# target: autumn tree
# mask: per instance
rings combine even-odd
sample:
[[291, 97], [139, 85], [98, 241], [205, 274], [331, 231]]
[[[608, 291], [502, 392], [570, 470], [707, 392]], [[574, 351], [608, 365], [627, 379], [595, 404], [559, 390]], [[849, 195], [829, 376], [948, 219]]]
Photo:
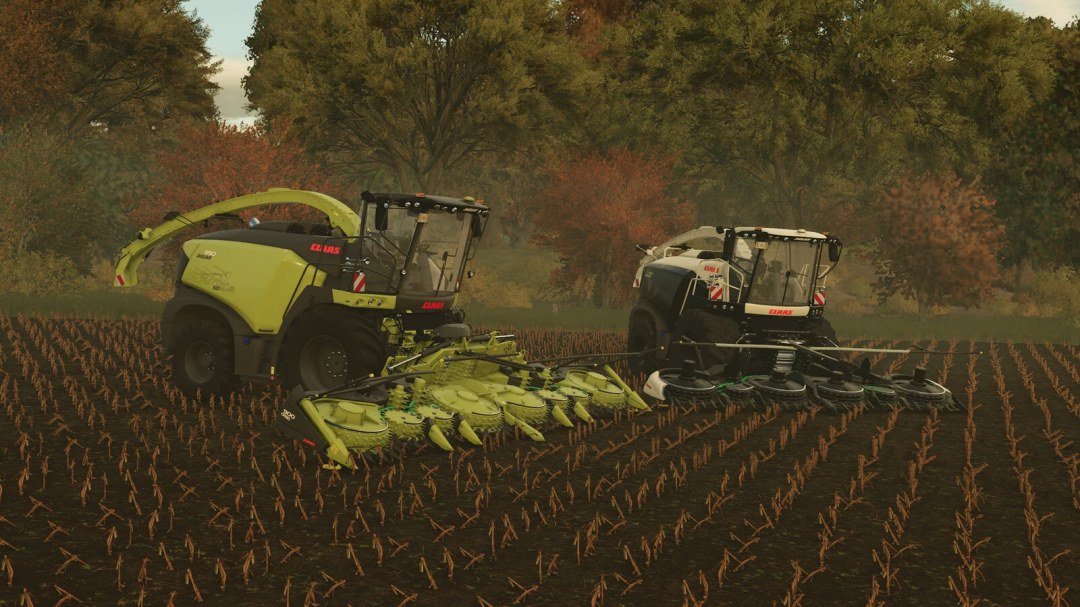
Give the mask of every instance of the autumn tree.
[[575, 155], [555, 161], [546, 171], [546, 186], [535, 201], [537, 231], [531, 239], [539, 247], [558, 252], [562, 265], [551, 273], [550, 281], [552, 285], [570, 292], [590, 290], [601, 307], [610, 308], [624, 304], [629, 300], [633, 278], [640, 258], [634, 246], [647, 243], [657, 244], [694, 226], [695, 212], [691, 203], [670, 197], [672, 159], [659, 156], [649, 157], [618, 147], [605, 153], [596, 152]]
[[876, 203], [878, 234], [877, 264], [880, 277], [874, 287], [882, 301], [897, 293], [917, 300], [920, 321], [925, 321], [931, 306], [976, 306], [991, 296], [991, 286], [997, 275], [997, 254], [1002, 244], [1003, 230], [994, 215], [994, 202], [985, 196], [978, 182], [966, 184], [953, 175], [936, 176], [928, 173], [921, 177], [909, 173], [893, 187], [886, 190]]
[[400, 190], [436, 192], [445, 177], [470, 160], [484, 154], [503, 155], [536, 148], [557, 134], [564, 116], [582, 97], [586, 82], [586, 64], [567, 34], [559, 6], [543, 0], [451, 0], [437, 3], [418, 0], [264, 0], [260, 5], [253, 35], [248, 41], [253, 67], [244, 84], [252, 104], [263, 116], [296, 118], [310, 148], [329, 155], [336, 169], [354, 174], [383, 169], [395, 177]]
[[60, 105], [62, 92], [70, 77], [70, 62], [61, 49], [61, 31], [64, 19], [73, 9], [73, 3], [61, 1], [43, 2], [32, 0], [5, 0], [0, 3], [0, 80], [4, 85], [0, 90], [0, 124], [33, 113], [51, 113]]
[[689, 170], [724, 187], [747, 186], [753, 191], [736, 199], [742, 205], [760, 201], [778, 222], [793, 227], [822, 225], [835, 208], [866, 205], [906, 167], [954, 170], [968, 179], [985, 169], [1002, 128], [1022, 116], [1049, 88], [1048, 46], [1018, 15], [996, 4], [961, 0], [780, 1], [765, 3], [748, 0], [674, 0], [649, 4], [619, 37], [626, 63], [623, 77], [641, 82], [642, 117], [661, 120]]
[[[335, 195], [344, 195], [318, 165], [309, 162], [290, 123], [286, 121], [240, 126], [231, 125], [223, 121], [210, 121], [205, 123], [185, 125], [177, 130], [177, 144], [156, 156], [155, 176], [146, 196], [133, 201], [127, 218], [133, 227], [140, 228], [157, 225], [168, 211], [188, 212], [221, 201], [266, 190], [273, 187], [309, 190]], [[245, 211], [244, 219], [256, 214], [261, 220], [282, 217], [299, 218], [307, 209], [274, 208]]]
[[646, 4], [646, 0], [569, 0], [566, 4], [566, 14], [567, 30], [581, 42], [583, 56], [595, 60], [602, 50], [603, 44], [600, 34], [603, 27], [608, 24], [615, 23], [624, 24], [629, 20]]
[[80, 138], [92, 133], [114, 139], [121, 134], [134, 131], [143, 137], [179, 121], [195, 118], [204, 119], [216, 115], [213, 96], [219, 87], [209, 79], [218, 71], [206, 46], [208, 30], [183, 8], [183, 0], [99, 0], [92, 2], [69, 0], [2, 0], [0, 8], [0, 74], [5, 87], [0, 93], [0, 121], [32, 118], [47, 125], [56, 136]]

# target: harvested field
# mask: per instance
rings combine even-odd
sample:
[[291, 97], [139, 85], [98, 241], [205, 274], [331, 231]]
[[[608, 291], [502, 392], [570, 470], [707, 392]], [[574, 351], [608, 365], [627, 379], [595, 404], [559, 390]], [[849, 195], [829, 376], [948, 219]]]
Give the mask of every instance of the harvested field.
[[[193, 403], [168, 384], [155, 322], [0, 316], [0, 604], [167, 605], [551, 605], [826, 605], [1065, 604], [1066, 590], [1080, 586], [1080, 495], [1077, 491], [1080, 436], [1080, 350], [1070, 345], [972, 344], [983, 355], [873, 357], [875, 371], [903, 372], [922, 364], [969, 406], [966, 414], [860, 411], [834, 416], [821, 411], [658, 409], [567, 429], [545, 428], [546, 444], [503, 436], [483, 447], [444, 454], [430, 447], [409, 447], [401, 459], [351, 470], [325, 470], [320, 457], [274, 431], [272, 423], [283, 393], [276, 387], [248, 387], [227, 402]], [[580, 352], [621, 352], [625, 335], [615, 332], [565, 333], [521, 331], [519, 341], [532, 358]], [[922, 343], [929, 347], [966, 351], [969, 343]]]

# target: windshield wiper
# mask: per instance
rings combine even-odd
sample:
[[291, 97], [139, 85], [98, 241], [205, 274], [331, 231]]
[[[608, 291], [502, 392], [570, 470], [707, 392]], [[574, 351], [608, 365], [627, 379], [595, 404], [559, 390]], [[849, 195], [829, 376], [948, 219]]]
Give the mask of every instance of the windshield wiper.
[[442, 264], [440, 268], [439, 280], [436, 286], [435, 291], [435, 297], [438, 297], [443, 282], [446, 277], [445, 272], [446, 265], [448, 258], [448, 251], [444, 251], [443, 255]]

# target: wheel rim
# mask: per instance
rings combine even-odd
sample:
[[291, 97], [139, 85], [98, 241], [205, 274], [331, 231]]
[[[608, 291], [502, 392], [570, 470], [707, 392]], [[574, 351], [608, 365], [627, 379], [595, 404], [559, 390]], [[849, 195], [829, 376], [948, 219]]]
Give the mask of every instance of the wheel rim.
[[348, 360], [345, 349], [338, 340], [330, 336], [322, 335], [311, 340], [305, 345], [300, 358], [300, 371], [301, 379], [306, 388], [313, 390], [326, 390], [343, 384], [347, 378], [348, 370]]
[[196, 383], [205, 384], [213, 378], [216, 366], [216, 359], [213, 349], [208, 342], [199, 340], [191, 343], [186, 350], [184, 358], [184, 369], [187, 376]]

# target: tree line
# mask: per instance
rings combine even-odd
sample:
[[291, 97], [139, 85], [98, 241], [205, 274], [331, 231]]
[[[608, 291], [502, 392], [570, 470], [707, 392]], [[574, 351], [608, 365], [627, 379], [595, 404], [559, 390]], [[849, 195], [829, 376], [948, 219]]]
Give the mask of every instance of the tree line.
[[[0, 76], [7, 85], [0, 97], [0, 257], [50, 252], [83, 264], [93, 256], [111, 256], [133, 231], [163, 214], [274, 186], [316, 188], [349, 199], [365, 188], [475, 195], [490, 201], [505, 246], [539, 245], [558, 251], [565, 263], [550, 279], [569, 293], [587, 291], [605, 307], [625, 303], [633, 243], [658, 243], [679, 230], [699, 224], [768, 225], [828, 230], [872, 247], [881, 266], [880, 293], [908, 292], [926, 306], [978, 302], [999, 266], [1075, 264], [1080, 256], [1074, 227], [1080, 187], [1080, 35], [1077, 24], [1050, 24], [983, 1], [745, 0], [261, 0], [247, 45], [253, 65], [243, 84], [260, 124], [245, 130], [223, 124], [213, 103], [215, 64], [206, 47], [207, 29], [179, 0], [0, 0]], [[980, 277], [972, 282], [946, 280], [959, 271]]]

